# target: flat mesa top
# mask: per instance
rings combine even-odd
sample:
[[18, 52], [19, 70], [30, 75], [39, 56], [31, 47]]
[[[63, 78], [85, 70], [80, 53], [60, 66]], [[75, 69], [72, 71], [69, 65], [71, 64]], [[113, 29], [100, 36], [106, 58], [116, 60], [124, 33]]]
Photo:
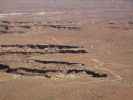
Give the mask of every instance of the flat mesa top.
[[[107, 18], [111, 18], [116, 19], [114, 18], [121, 19], [125, 19], [131, 18], [130, 15], [132, 16], [133, 6], [133, 1], [131, 0], [96, 0], [27, 0], [11, 0], [13, 1], [7, 0], [3, 0], [5, 1], [0, 1], [0, 13], [15, 13], [33, 12], [50, 11], [56, 12], [60, 12], [64, 11], [71, 12], [70, 14], [74, 14], [73, 15], [77, 13], [78, 14], [81, 16], [81, 15], [85, 16], [84, 15], [90, 18], [101, 18], [105, 19]], [[68, 15], [69, 13], [65, 14]], [[74, 11], [74, 13], [72, 12]]]

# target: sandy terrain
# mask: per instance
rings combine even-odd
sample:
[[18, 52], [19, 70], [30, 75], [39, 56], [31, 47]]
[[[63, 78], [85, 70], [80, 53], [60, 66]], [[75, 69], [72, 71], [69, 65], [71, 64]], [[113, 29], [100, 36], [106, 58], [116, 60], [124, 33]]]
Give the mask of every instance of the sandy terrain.
[[[121, 0], [116, 1], [112, 0], [104, 2], [106, 4], [110, 7], [104, 5], [103, 8], [101, 3], [96, 0], [93, 2], [89, 1], [88, 3], [84, 1], [80, 4], [80, 0], [76, 3], [73, 3], [70, 5], [69, 1], [64, 0], [64, 2], [57, 3], [59, 7], [53, 6], [52, 2], [45, 0], [48, 2], [45, 4], [41, 4], [40, 6], [34, 5], [38, 2], [29, 2], [30, 6], [25, 1], [21, 2], [17, 2], [16, 0], [9, 6], [5, 3], [9, 0], [3, 0], [3, 6], [1, 6], [0, 25], [0, 100], [132, 100], [133, 98], [133, 45], [133, 26], [132, 1], [130, 0], [125, 1]], [[95, 8], [95, 5], [97, 8], [91, 12], [87, 11], [88, 7]], [[20, 11], [26, 13], [12, 13], [16, 8]], [[43, 7], [49, 9], [51, 6], [51, 9], [45, 12], [41, 12]], [[13, 5], [21, 5], [25, 4], [25, 9], [19, 9], [22, 7]], [[36, 9], [32, 9], [33, 13], [28, 11], [32, 8]], [[105, 12], [100, 12], [104, 10], [102, 9], [106, 9]], [[58, 10], [61, 6], [62, 10]], [[90, 3], [91, 7], [87, 5]], [[50, 4], [47, 7], [46, 4]], [[73, 4], [75, 8], [73, 10]], [[56, 8], [56, 11], [52, 10]], [[124, 3], [126, 5], [123, 7]]]

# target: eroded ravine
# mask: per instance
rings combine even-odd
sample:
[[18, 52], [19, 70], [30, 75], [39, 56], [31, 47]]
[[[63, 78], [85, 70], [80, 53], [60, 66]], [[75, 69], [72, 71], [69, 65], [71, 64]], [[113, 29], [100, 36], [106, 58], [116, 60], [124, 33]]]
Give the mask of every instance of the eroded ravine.
[[29, 76], [33, 77], [35, 76], [39, 76], [44, 77], [49, 79], [54, 78], [59, 78], [64, 79], [67, 77], [68, 79], [75, 78], [87, 79], [91, 78], [98, 79], [114, 79], [115, 77], [113, 74], [107, 71], [100, 69], [92, 67], [94, 66], [89, 66], [85, 64], [71, 61], [66, 61], [62, 59], [58, 60], [54, 59], [53, 60], [45, 59], [37, 59], [33, 57], [36, 55], [41, 56], [45, 56], [47, 53], [51, 55], [55, 54], [59, 54], [66, 55], [66, 53], [72, 56], [72, 54], [77, 54], [74, 56], [82, 55], [82, 53], [87, 53], [87, 50], [81, 46], [67, 45], [63, 45], [45, 44], [20, 44], [11, 44], [7, 45], [0, 45], [0, 72], [9, 74], [10, 75], [18, 75], [27, 77]]
[[[60, 62], [60, 64], [64, 64], [62, 65], [64, 66], [60, 65], [52, 67], [50, 66], [45, 66], [41, 68], [30, 68], [22, 67], [16, 68], [12, 68], [8, 65], [0, 64], [0, 71], [3, 72], [11, 74], [13, 74], [25, 76], [42, 76], [47, 78], [58, 77], [60, 75], [68, 76], [70, 75], [74, 75], [75, 77], [86, 76], [98, 78], [106, 78], [108, 75], [105, 73], [95, 71], [91, 70], [83, 65], [83, 64], [64, 62], [66, 63], [62, 62]], [[57, 62], [58, 63], [59, 65], [59, 62]]]

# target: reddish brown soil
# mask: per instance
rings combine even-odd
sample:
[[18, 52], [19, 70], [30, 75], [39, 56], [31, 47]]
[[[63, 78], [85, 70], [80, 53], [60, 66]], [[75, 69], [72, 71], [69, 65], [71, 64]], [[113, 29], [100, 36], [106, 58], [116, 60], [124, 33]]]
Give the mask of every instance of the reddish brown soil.
[[[52, 12], [44, 14], [35, 13], [31, 15], [30, 14], [22, 15], [8, 15], [0, 17], [0, 100], [132, 100], [133, 98], [133, 42], [133, 26], [131, 9], [128, 9], [128, 16], [125, 12], [123, 19], [117, 19], [106, 16], [105, 20], [103, 14], [102, 18], [98, 18], [90, 19], [86, 17], [79, 13], [75, 13], [72, 11], [67, 14], [67, 11], [62, 13], [54, 13]], [[45, 45], [45, 49], [36, 45]], [[122, 7], [123, 1], [120, 7]], [[124, 12], [126, 10], [120, 10]], [[115, 15], [119, 18], [120, 16]]]

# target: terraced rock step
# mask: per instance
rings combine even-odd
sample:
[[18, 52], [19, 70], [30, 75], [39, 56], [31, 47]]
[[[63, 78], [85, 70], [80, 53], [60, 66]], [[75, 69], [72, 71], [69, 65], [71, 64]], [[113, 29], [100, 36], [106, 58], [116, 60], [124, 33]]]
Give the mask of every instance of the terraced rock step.
[[41, 25], [44, 26], [51, 27], [52, 28], [61, 29], [74, 30], [80, 30], [80, 27], [76, 26], [68, 25], [63, 25], [55, 24], [57, 25], [52, 24], [54, 25], [50, 24], [52, 25], [48, 24], [50, 25], [47, 24], [45, 25]]
[[[24, 68], [26, 67], [13, 68], [9, 67], [11, 66], [0, 64], [0, 71], [11, 74], [14, 74], [28, 76], [42, 76], [47, 78], [58, 77], [59, 74], [61, 74], [65, 76], [72, 75], [74, 75], [76, 77], [84, 76], [89, 77], [102, 78], [106, 78], [108, 75], [106, 73], [102, 73], [91, 70], [87, 67], [83, 66], [83, 64], [81, 64], [78, 66], [74, 66], [74, 63], [72, 63], [73, 67], [72, 65], [71, 67], [67, 65], [68, 67], [65, 68], [63, 67], [58, 66], [54, 67], [49, 67], [45, 66], [42, 68]], [[75, 65], [77, 65], [76, 63]]]
[[87, 53], [87, 51], [82, 47], [75, 46], [63, 45], [58, 45], [42, 44], [37, 44], [33, 45], [35, 44], [31, 44], [23, 45], [18, 44], [14, 45], [0, 45], [0, 54], [11, 54], [9, 53], [13, 54], [14, 53], [18, 54], [18, 53], [22, 54], [33, 53], [42, 53], [40, 54], [47, 53]]
[[77, 65], [84, 66], [84, 64], [76, 63], [71, 63], [73, 62], [69, 63], [71, 62], [59, 61], [45, 61], [37, 60], [33, 60], [36, 62], [46, 64], [58, 64], [71, 65]]
[[67, 24], [69, 25], [65, 24], [54, 24], [50, 23], [52, 24], [45, 23], [45, 24], [37, 22], [22, 22], [24, 21], [20, 22], [22, 21], [18, 22], [15, 22], [3, 20], [1, 21], [0, 22], [0, 33], [4, 33], [2, 34], [7, 33], [26, 33], [26, 32], [31, 30], [32, 28], [36, 27], [36, 28], [40, 27], [44, 29], [46, 28], [50, 29], [49, 28], [57, 29], [58, 30], [62, 29], [63, 30], [80, 30], [80, 27], [76, 25]]

